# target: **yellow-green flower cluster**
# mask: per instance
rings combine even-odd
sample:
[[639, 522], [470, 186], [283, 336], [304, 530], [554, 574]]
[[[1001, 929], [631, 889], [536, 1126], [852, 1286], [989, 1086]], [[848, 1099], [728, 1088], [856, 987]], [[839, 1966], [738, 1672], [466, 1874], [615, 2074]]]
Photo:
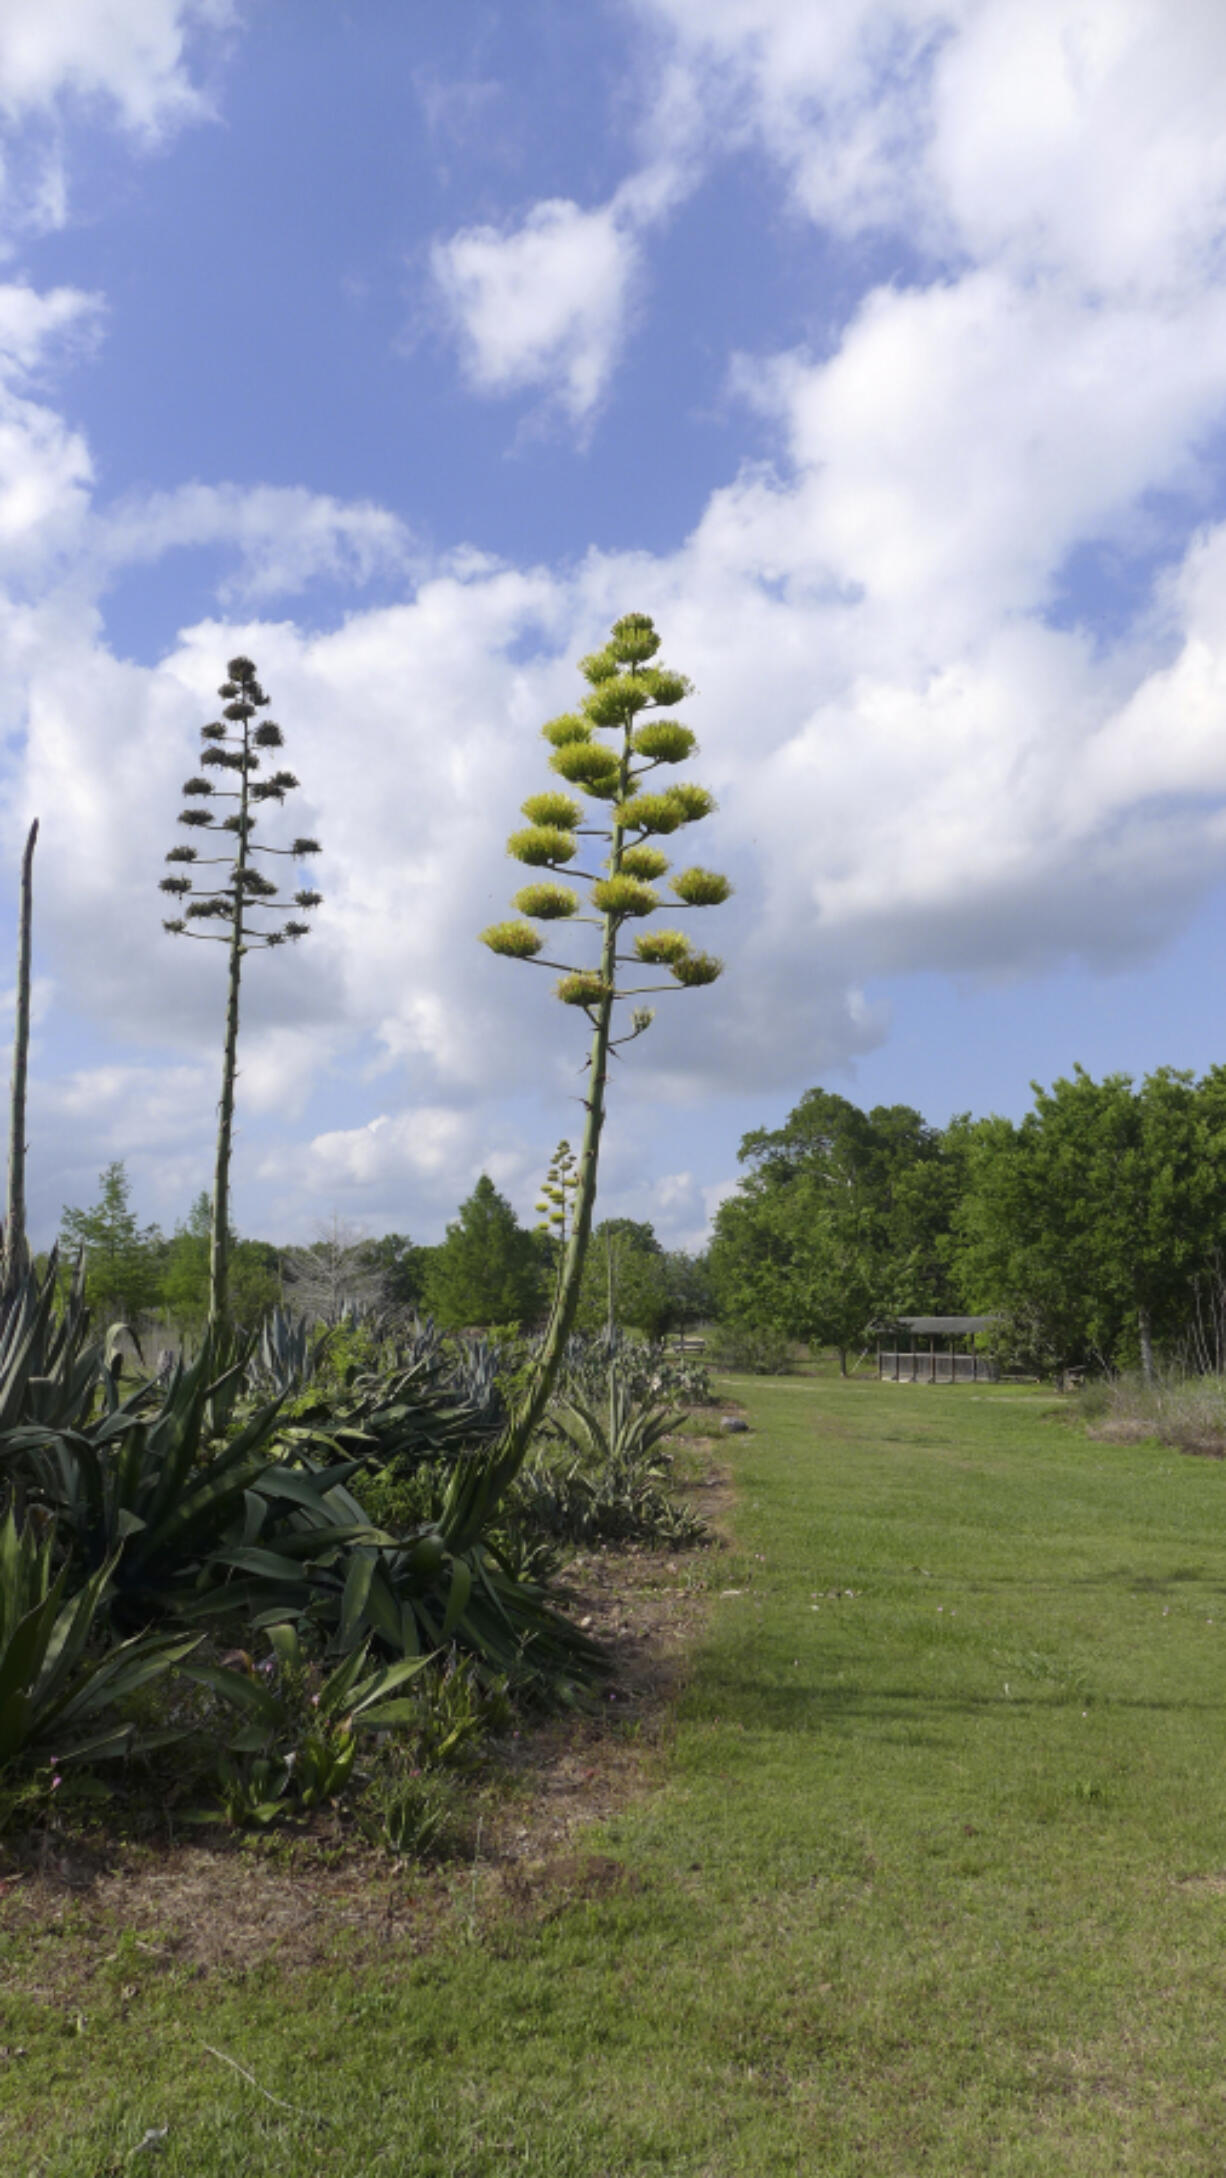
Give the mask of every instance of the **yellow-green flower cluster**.
[[[592, 1012], [610, 998], [628, 996], [615, 972], [628, 966], [664, 969], [681, 988], [715, 981], [722, 965], [677, 929], [640, 932], [628, 954], [617, 949], [623, 924], [651, 916], [662, 904], [655, 885], [669, 873], [669, 857], [654, 843], [713, 812], [713, 795], [693, 781], [647, 785], [652, 772], [684, 762], [698, 747], [692, 730], [676, 716], [643, 718], [643, 713], [671, 709], [692, 691], [685, 676], [653, 663], [660, 641], [648, 616], [631, 613], [617, 622], [605, 647], [580, 662], [588, 687], [578, 710], [554, 717], [542, 728], [554, 774], [604, 808], [586, 812], [573, 796], [554, 790], [531, 795], [521, 806], [528, 826], [512, 834], [507, 849], [515, 859], [543, 872], [569, 870], [584, 839], [605, 841], [600, 867], [572, 873], [587, 883], [589, 904], [604, 933], [600, 965], [567, 967], [555, 989], [562, 1002]], [[524, 921], [497, 923], [481, 935], [497, 954], [534, 959], [544, 943], [534, 922], [560, 922], [578, 915], [581, 897], [569, 886], [542, 881], [521, 888], [513, 903]], [[670, 880], [677, 903], [687, 909], [718, 905], [730, 897], [731, 885], [721, 874], [693, 865]]]

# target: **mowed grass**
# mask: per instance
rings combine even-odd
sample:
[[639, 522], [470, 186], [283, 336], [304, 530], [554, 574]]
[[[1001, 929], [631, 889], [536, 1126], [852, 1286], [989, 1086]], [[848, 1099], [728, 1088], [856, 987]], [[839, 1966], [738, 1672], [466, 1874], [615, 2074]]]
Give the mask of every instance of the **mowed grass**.
[[[0, 2170], [78, 2178], [122, 2171], [342, 2178], [386, 2170], [427, 2178], [612, 2178], [641, 2173], [863, 2178], [985, 2174], [1221, 2173], [1226, 2167], [1226, 1822], [1222, 1765], [1226, 1676], [1226, 1467], [1140, 1446], [1098, 1445], [1051, 1421], [1035, 1393], [794, 1380], [735, 1383], [755, 1430], [728, 1448], [739, 1478], [735, 1549], [693, 1563], [715, 1589], [707, 1635], [658, 1779], [644, 1798], [584, 1842], [624, 1863], [639, 1886], [532, 1910], [480, 1909], [461, 1872], [452, 1924], [419, 1956], [405, 1944], [289, 1982], [272, 1963], [240, 1983], [135, 1973], [130, 1942], [82, 2007], [28, 1994], [6, 2005], [0, 2041], [28, 2053], [0, 2063]], [[206, 2043], [241, 2062], [281, 2108], [208, 2052]]]

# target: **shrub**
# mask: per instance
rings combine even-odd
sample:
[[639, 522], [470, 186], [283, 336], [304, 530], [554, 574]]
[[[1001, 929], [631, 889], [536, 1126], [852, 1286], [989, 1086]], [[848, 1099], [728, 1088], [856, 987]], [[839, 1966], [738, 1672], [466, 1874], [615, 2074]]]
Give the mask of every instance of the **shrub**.
[[776, 1375], [788, 1373], [794, 1363], [791, 1344], [782, 1333], [771, 1329], [732, 1324], [722, 1324], [715, 1327], [707, 1341], [707, 1354], [715, 1367], [737, 1373]]
[[1093, 1438], [1117, 1442], [1135, 1442], [1153, 1438], [1184, 1452], [1213, 1457], [1226, 1457], [1226, 1379], [1219, 1375], [1191, 1375], [1176, 1371], [1162, 1373], [1149, 1383], [1136, 1371], [1090, 1382], [1078, 1395], [1078, 1408]]

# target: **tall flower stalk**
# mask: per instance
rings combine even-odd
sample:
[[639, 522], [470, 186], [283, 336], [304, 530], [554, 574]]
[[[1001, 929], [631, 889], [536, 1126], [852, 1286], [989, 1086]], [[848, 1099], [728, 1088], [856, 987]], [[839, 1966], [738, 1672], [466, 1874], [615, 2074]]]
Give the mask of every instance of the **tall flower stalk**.
[[0, 1269], [0, 1297], [6, 1304], [16, 1292], [28, 1264], [26, 1232], [26, 1116], [32, 968], [32, 884], [34, 852], [40, 824], [36, 817], [30, 826], [23, 854], [21, 872], [13, 1058], [11, 1074], [7, 1204]]
[[[282, 856], [293, 866], [320, 852], [319, 841], [300, 836], [284, 847], [254, 839], [259, 804], [280, 802], [300, 784], [292, 772], [280, 768], [260, 778], [261, 767], [284, 745], [280, 725], [256, 715], [270, 704], [249, 657], [232, 657], [219, 692], [225, 701], [222, 717], [201, 728], [201, 773], [185, 781], [183, 793], [188, 802], [178, 822], [198, 838], [207, 830], [222, 853], [203, 855], [196, 844], [174, 846], [165, 857], [174, 872], [161, 880], [161, 890], [182, 903], [185, 912], [163, 923], [168, 933], [224, 944], [228, 958], [227, 997], [210, 1234], [210, 1324], [216, 1330], [228, 1320], [229, 1196], [242, 972], [247, 953], [299, 941], [311, 926], [285, 912], [288, 904], [255, 857]], [[312, 910], [322, 902], [319, 893], [302, 885], [292, 896], [295, 907]], [[237, 805], [220, 818], [210, 804], [218, 800]], [[223, 785], [204, 771], [227, 775], [234, 784]]]
[[[554, 774], [597, 806], [585, 810], [572, 794], [557, 790], [532, 795], [521, 807], [528, 826], [511, 834], [507, 851], [539, 874], [514, 896], [519, 918], [494, 925], [480, 935], [494, 953], [557, 971], [556, 996], [585, 1016], [592, 1027], [583, 1135], [574, 1180], [570, 1225], [549, 1317], [532, 1377], [491, 1462], [458, 1477], [442, 1525], [452, 1549], [473, 1540], [519, 1466], [544, 1414], [576, 1314], [593, 1219], [610, 1058], [651, 1026], [654, 1009], [633, 1004], [626, 1032], [614, 1035], [618, 1007], [658, 993], [710, 984], [723, 966], [677, 928], [642, 929], [627, 943], [629, 928], [652, 917], [665, 904], [657, 885], [668, 876], [672, 914], [720, 905], [732, 892], [727, 877], [693, 864], [670, 877], [670, 860], [657, 843], [713, 812], [711, 793], [693, 782], [648, 786], [653, 773], [684, 763], [698, 748], [694, 733], [677, 718], [644, 716], [670, 710], [693, 691], [687, 677], [654, 662], [660, 639], [646, 614], [619, 618], [605, 647], [579, 663], [588, 688], [578, 711], [553, 718], [542, 728]], [[595, 929], [594, 963], [546, 957], [540, 924]], [[640, 983], [643, 971], [665, 970], [672, 981]], [[575, 858], [590, 852], [598, 868], [579, 869]], [[588, 887], [584, 898], [563, 880], [573, 877]]]

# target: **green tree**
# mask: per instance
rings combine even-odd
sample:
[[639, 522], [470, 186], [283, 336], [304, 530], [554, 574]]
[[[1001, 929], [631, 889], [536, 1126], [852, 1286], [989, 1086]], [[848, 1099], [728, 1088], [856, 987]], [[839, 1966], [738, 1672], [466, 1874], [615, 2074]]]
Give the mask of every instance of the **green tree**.
[[248, 1328], [256, 1327], [282, 1298], [281, 1253], [273, 1244], [253, 1238], [233, 1240], [229, 1255], [228, 1274], [229, 1305], [235, 1322]]
[[[178, 1225], [165, 1249], [160, 1296], [161, 1309], [181, 1328], [195, 1327], [204, 1322], [209, 1313], [212, 1221], [210, 1198], [203, 1190], [196, 1198], [186, 1220]], [[255, 1327], [282, 1297], [279, 1251], [269, 1243], [239, 1238], [231, 1229], [227, 1242], [229, 1306], [235, 1323]]]
[[670, 1322], [673, 1296], [666, 1257], [650, 1223], [615, 1217], [596, 1224], [584, 1269], [576, 1315], [577, 1327], [589, 1331], [628, 1325], [653, 1340], [659, 1338]]
[[211, 1221], [211, 1205], [207, 1192], [202, 1191], [195, 1199], [186, 1219], [177, 1225], [166, 1247], [160, 1295], [161, 1307], [179, 1327], [194, 1326], [204, 1320], [208, 1313]]
[[780, 1129], [753, 1131], [742, 1140], [739, 1156], [749, 1169], [737, 1195], [720, 1206], [710, 1256], [710, 1273], [721, 1317], [836, 1351], [845, 1372], [848, 1352], [865, 1338], [877, 1317], [940, 1309], [951, 1300], [950, 1233], [960, 1169], [938, 1133], [908, 1106], [878, 1107], [866, 1113], [835, 1093], [816, 1088], [807, 1092]]
[[[283, 747], [282, 729], [270, 719], [255, 724], [257, 712], [270, 704], [249, 657], [232, 657], [219, 692], [225, 701], [222, 718], [202, 727], [202, 768], [221, 771], [236, 783], [227, 788], [200, 774], [186, 781], [182, 792], [190, 801], [178, 822], [199, 836], [207, 829], [223, 853], [202, 857], [198, 845], [175, 846], [165, 857], [175, 870], [161, 881], [161, 889], [184, 905], [185, 912], [164, 922], [167, 932], [223, 943], [228, 950], [227, 1000], [210, 1234], [210, 1321], [219, 1325], [228, 1318], [229, 1190], [242, 968], [249, 951], [274, 948], [308, 935], [309, 925], [286, 913], [278, 886], [255, 862], [256, 856], [282, 855], [294, 865], [320, 852], [319, 841], [300, 836], [283, 848], [254, 840], [258, 804], [283, 801], [299, 784], [293, 773], [279, 768], [263, 779], [256, 778], [266, 756]], [[320, 894], [301, 886], [292, 896], [299, 909], [318, 907]], [[238, 805], [218, 823], [208, 802], [219, 798]], [[206, 868], [220, 872], [197, 884], [196, 879]], [[225, 924], [224, 933], [190, 926]]]
[[1154, 1372], [1156, 1346], [1178, 1341], [1192, 1312], [1195, 1280], [1213, 1264], [1226, 1223], [1226, 1069], [1213, 1069], [1199, 1084], [1187, 1073], [1162, 1068], [1137, 1087], [1124, 1073], [1096, 1082], [1080, 1067], [1047, 1090], [1035, 1085], [1035, 1107], [1017, 1127], [1000, 1117], [982, 1121], [968, 1133], [968, 1189], [958, 1218], [960, 1277], [972, 1303], [1006, 1310], [1022, 1357], [1050, 1371], [1085, 1361], [1113, 1364], [1139, 1361], [1147, 1377]]
[[429, 1253], [424, 1296], [427, 1309], [446, 1327], [467, 1327], [514, 1323], [521, 1326], [537, 1317], [542, 1301], [541, 1262], [534, 1236], [520, 1225], [511, 1204], [501, 1195], [488, 1175], [482, 1175], [453, 1223], [448, 1225], [443, 1243]]
[[89, 1209], [63, 1208], [59, 1244], [69, 1262], [81, 1250], [85, 1260], [87, 1298], [92, 1309], [107, 1320], [121, 1319], [132, 1323], [157, 1305], [161, 1290], [164, 1244], [157, 1225], [140, 1227], [130, 1204], [130, 1185], [123, 1160], [110, 1163], [100, 1175], [100, 1199]]
[[[721, 974], [721, 963], [695, 947], [682, 930], [643, 930], [624, 952], [626, 927], [652, 916], [663, 903], [655, 885], [669, 872], [669, 860], [655, 842], [710, 814], [714, 798], [699, 785], [685, 781], [655, 791], [645, 783], [656, 770], [684, 762], [698, 746], [692, 730], [675, 718], [644, 719], [644, 712], [669, 710], [693, 691], [685, 676], [654, 663], [660, 640], [648, 616], [632, 613], [616, 622], [606, 647], [580, 662], [588, 688], [579, 710], [550, 720], [542, 730], [553, 751], [551, 766], [560, 779], [606, 809], [587, 810], [567, 792], [533, 794], [521, 807], [529, 823], [508, 841], [509, 853], [539, 874], [514, 897], [520, 918], [483, 931], [482, 941], [500, 955], [560, 970], [557, 998], [584, 1013], [592, 1028], [585, 1121], [571, 1231], [546, 1329], [528, 1386], [491, 1461], [460, 1479], [444, 1520], [449, 1541], [474, 1537], [520, 1465], [549, 1400], [577, 1307], [595, 1203], [610, 1051], [647, 1030], [652, 1010], [635, 1007], [626, 1036], [613, 1037], [615, 1007], [659, 990], [703, 986]], [[588, 887], [586, 921], [598, 928], [598, 954], [593, 964], [545, 959], [538, 922], [563, 924], [580, 915], [581, 897], [559, 877], [580, 876]], [[732, 891], [726, 877], [693, 865], [669, 879], [676, 908], [686, 912], [720, 904]], [[573, 870], [581, 832], [608, 847], [599, 870]], [[640, 985], [625, 978], [658, 969], [672, 975], [672, 984]]]
[[366, 1263], [378, 1281], [379, 1298], [386, 1306], [407, 1309], [417, 1309], [422, 1305], [427, 1251], [420, 1245], [413, 1243], [407, 1235], [393, 1232], [365, 1243], [363, 1252]]

